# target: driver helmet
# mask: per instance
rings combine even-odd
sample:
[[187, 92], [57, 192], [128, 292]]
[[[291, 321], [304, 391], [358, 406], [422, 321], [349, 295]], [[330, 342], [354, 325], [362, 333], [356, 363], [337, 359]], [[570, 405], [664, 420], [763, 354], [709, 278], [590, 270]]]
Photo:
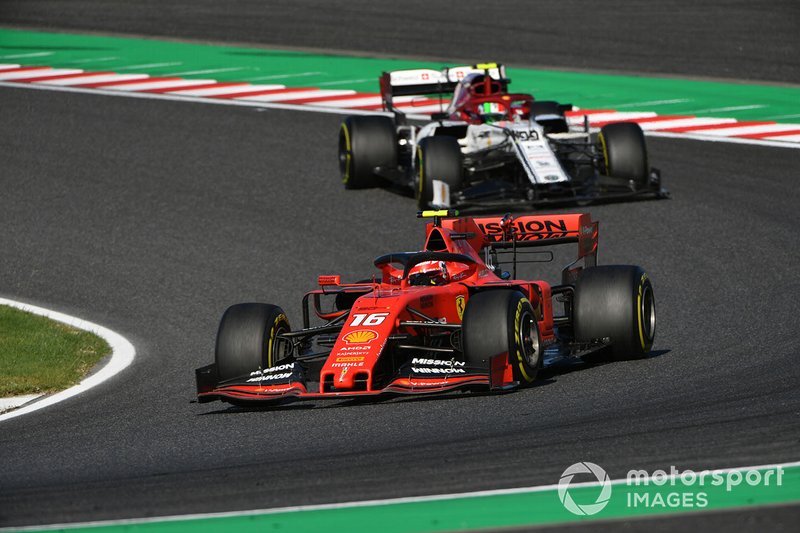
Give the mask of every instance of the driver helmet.
[[481, 119], [485, 123], [490, 124], [497, 121], [504, 120], [506, 117], [507, 110], [504, 104], [497, 102], [484, 102], [478, 105], [478, 113]]
[[449, 282], [449, 278], [446, 265], [444, 261], [426, 261], [416, 265], [410, 270], [408, 278], [410, 285], [443, 285]]

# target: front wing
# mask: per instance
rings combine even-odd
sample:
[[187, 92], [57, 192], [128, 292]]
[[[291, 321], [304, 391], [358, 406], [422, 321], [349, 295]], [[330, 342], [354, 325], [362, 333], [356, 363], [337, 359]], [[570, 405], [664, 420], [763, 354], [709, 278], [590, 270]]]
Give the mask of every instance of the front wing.
[[451, 193], [450, 205], [433, 207], [452, 207], [465, 208], [470, 207], [497, 208], [514, 206], [537, 207], [566, 205], [578, 203], [584, 204], [652, 198], [661, 199], [669, 197], [669, 191], [662, 186], [659, 169], [651, 169], [649, 183], [646, 187], [632, 188], [628, 180], [600, 175], [584, 183], [570, 182], [551, 187], [532, 187], [526, 184], [520, 187], [503, 180], [489, 180], [461, 191]]
[[220, 382], [217, 377], [216, 366], [213, 364], [196, 369], [197, 395], [199, 403], [221, 400], [233, 403], [270, 402], [280, 402], [286, 400], [304, 400], [341, 399], [398, 395], [420, 395], [445, 392], [462, 389], [473, 390], [483, 390], [513, 388], [516, 384], [503, 381], [503, 376], [491, 370], [465, 369], [464, 374], [439, 376], [403, 375], [395, 376], [388, 384], [377, 390], [336, 390], [321, 392], [317, 382], [307, 382], [300, 373], [294, 373], [290, 376], [275, 383], [253, 382], [253, 378], [246, 376]]

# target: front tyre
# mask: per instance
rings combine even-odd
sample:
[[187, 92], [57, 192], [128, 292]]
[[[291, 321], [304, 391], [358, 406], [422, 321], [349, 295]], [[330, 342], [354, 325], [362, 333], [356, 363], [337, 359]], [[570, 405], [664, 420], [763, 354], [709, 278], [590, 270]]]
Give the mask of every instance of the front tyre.
[[621, 122], [608, 124], [602, 127], [598, 137], [598, 141], [603, 155], [606, 175], [633, 181], [639, 189], [648, 185], [649, 175], [649, 169], [647, 157], [647, 151], [643, 132], [639, 124], [628, 122]]
[[338, 150], [339, 154], [339, 167], [345, 189], [354, 189], [374, 187], [380, 185], [380, 178], [374, 173], [377, 167], [397, 169], [398, 161], [398, 149], [395, 126], [393, 121], [390, 117], [380, 116], [350, 116], [345, 119], [340, 126]]
[[640, 267], [614, 265], [588, 268], [582, 271], [576, 285], [573, 306], [574, 329], [577, 342], [587, 343], [599, 341], [606, 342], [610, 341], [610, 352], [612, 360], [622, 360], [643, 358], [650, 352], [654, 341], [656, 321], [655, 299], [652, 285], [646, 273]]
[[517, 290], [497, 289], [478, 293], [470, 297], [465, 311], [462, 328], [464, 353], [467, 364], [473, 367], [489, 369], [490, 359], [498, 355], [507, 354], [508, 362], [513, 368], [514, 379], [522, 384], [531, 383], [535, 379], [542, 362], [542, 352], [537, 319], [533, 308], [527, 297]]
[[446, 194], [440, 191], [440, 196], [446, 200], [446, 205], [438, 207], [449, 207], [449, 194], [459, 189], [462, 183], [463, 169], [463, 157], [457, 138], [444, 136], [424, 137], [417, 146], [415, 157], [415, 192], [418, 208], [422, 210], [429, 208], [434, 200], [434, 181], [439, 181], [446, 184]]
[[279, 353], [276, 341], [277, 335], [292, 331], [283, 309], [275, 305], [256, 303], [245, 303], [231, 306], [224, 313], [219, 326], [216, 343], [215, 358], [219, 379], [223, 381], [245, 375], [256, 370], [275, 366], [285, 360], [289, 354]]

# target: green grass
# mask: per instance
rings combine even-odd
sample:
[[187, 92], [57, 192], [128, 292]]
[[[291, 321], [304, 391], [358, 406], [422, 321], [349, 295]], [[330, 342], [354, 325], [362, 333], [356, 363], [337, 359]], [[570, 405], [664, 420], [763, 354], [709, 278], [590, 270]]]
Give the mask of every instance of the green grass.
[[109, 345], [101, 338], [93, 334], [43, 317], [5, 306], [0, 306], [0, 397], [59, 391], [78, 383], [94, 366], [98, 361], [111, 352]]

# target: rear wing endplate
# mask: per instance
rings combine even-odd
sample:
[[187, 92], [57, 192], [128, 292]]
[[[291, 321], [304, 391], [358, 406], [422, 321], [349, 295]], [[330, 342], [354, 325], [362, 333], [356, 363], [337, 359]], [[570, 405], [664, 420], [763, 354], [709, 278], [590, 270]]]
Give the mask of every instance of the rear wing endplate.
[[502, 83], [505, 89], [510, 81], [506, 76], [504, 66], [496, 63], [483, 63], [485, 64], [465, 65], [445, 68], [441, 70], [427, 69], [414, 69], [383, 72], [380, 79], [380, 87], [384, 110], [401, 115], [404, 114], [393, 106], [393, 98], [397, 96], [404, 96], [452, 93], [460, 80], [469, 74], [476, 73], [486, 74]]

